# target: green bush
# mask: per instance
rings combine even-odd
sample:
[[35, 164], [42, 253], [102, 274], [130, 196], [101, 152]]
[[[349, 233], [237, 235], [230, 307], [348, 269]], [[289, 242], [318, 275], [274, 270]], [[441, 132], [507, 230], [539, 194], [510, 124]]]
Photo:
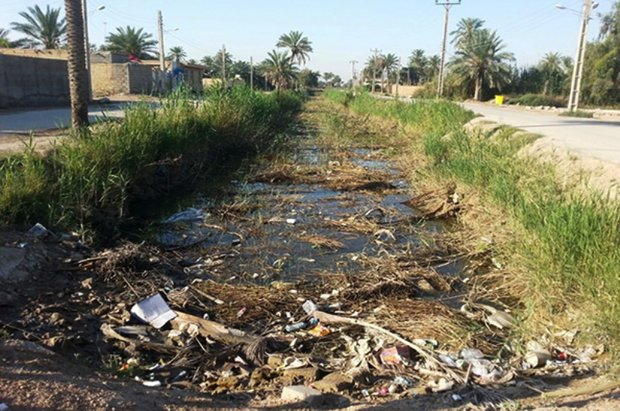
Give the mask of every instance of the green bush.
[[509, 104], [527, 106], [536, 106], [561, 107], [566, 107], [567, 103], [565, 99], [560, 97], [553, 96], [549, 96], [538, 94], [526, 94], [521, 96], [515, 97], [510, 97], [507, 102]]

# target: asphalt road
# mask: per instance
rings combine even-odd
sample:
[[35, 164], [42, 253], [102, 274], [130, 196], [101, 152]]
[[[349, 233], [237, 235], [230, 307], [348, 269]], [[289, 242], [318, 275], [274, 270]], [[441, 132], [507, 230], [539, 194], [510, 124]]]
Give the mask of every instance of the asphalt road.
[[556, 116], [558, 114], [532, 111], [526, 111], [522, 109], [505, 106], [499, 107], [485, 104], [469, 103], [462, 103], [466, 108], [482, 115], [492, 121], [508, 125], [541, 135], [557, 148], [567, 150], [579, 154], [596, 158], [611, 163], [620, 164], [620, 122]]
[[[69, 127], [71, 120], [70, 108], [66, 107], [48, 108], [25, 110], [18, 110], [0, 111], [0, 134], [26, 134], [30, 132], [48, 130]], [[123, 113], [122, 104], [112, 104], [101, 106], [95, 104], [89, 107], [89, 119], [93, 122], [100, 118], [111, 117], [123, 117]]]

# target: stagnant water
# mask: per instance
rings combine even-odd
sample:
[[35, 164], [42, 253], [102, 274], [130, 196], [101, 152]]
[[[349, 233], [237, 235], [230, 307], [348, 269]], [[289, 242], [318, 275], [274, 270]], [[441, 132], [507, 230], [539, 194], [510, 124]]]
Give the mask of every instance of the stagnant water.
[[[382, 157], [381, 149], [351, 148], [344, 152], [315, 146], [309, 139], [288, 155], [288, 161], [299, 167], [313, 167], [321, 170], [327, 178], [339, 172], [341, 166], [364, 169], [367, 175], [375, 173], [385, 179], [386, 186], [379, 190], [339, 190], [330, 187], [326, 180], [319, 178], [312, 182], [271, 183], [253, 182], [251, 178], [232, 182], [223, 190], [219, 190], [218, 201], [214, 202], [212, 189], [198, 193], [192, 197], [191, 207], [204, 211], [204, 215], [195, 220], [163, 225], [153, 233], [151, 240], [170, 248], [186, 249], [192, 247], [196, 264], [191, 272], [192, 276], [227, 281], [251, 281], [257, 283], [268, 283], [275, 280], [293, 281], [311, 279], [319, 273], [332, 272], [354, 272], [360, 269], [361, 258], [401, 255], [415, 255], [415, 251], [429, 246], [427, 238], [443, 228], [439, 222], [416, 222], [416, 211], [403, 203], [411, 197], [410, 187], [402, 171]], [[462, 261], [446, 260], [435, 267], [442, 275], [460, 274], [464, 265]], [[358, 227], [365, 222], [376, 223], [374, 232], [365, 232]], [[331, 241], [327, 245], [316, 244], [317, 238]], [[226, 211], [232, 207], [235, 215]]]

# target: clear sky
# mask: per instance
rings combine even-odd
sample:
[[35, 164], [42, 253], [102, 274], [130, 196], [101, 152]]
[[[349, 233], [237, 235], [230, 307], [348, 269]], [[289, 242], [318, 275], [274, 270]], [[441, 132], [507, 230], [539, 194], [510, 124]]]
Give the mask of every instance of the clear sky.
[[[384, 0], [380, 1], [354, 0], [249, 0], [223, 1], [201, 0], [88, 0], [90, 42], [100, 45], [104, 42], [105, 33], [126, 25], [142, 27], [157, 38], [156, 11], [162, 10], [166, 29], [165, 47], [182, 46], [192, 58], [200, 59], [205, 55], [213, 55], [224, 43], [235, 59], [249, 60], [251, 55], [258, 62], [273, 48], [280, 34], [293, 30], [302, 30], [313, 43], [314, 52], [307, 66], [315, 70], [335, 72], [347, 80], [351, 75], [349, 60], [367, 61], [371, 49], [376, 48], [399, 55], [405, 60], [415, 48], [422, 48], [429, 54], [438, 54], [442, 35], [444, 10], [432, 0]], [[555, 8], [555, 4], [559, 3], [576, 10], [581, 10], [582, 0], [462, 0], [462, 5], [451, 8], [450, 31], [463, 17], [477, 17], [486, 21], [486, 26], [497, 30], [515, 56], [520, 66], [536, 63], [546, 52], [555, 51], [574, 57], [579, 27], [579, 17], [576, 13]], [[9, 28], [10, 22], [20, 18], [17, 13], [35, 4], [61, 7], [64, 0], [0, 0], [0, 27]], [[598, 36], [600, 21], [598, 13], [608, 13], [615, 0], [599, 0], [600, 6], [595, 10], [588, 38], [592, 39]], [[105, 10], [95, 11], [99, 5], [106, 5]]]

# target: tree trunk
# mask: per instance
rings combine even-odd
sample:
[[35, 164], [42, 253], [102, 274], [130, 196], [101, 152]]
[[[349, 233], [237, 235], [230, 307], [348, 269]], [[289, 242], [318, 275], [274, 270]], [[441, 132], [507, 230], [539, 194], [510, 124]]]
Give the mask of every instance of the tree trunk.
[[475, 87], [475, 91], [474, 100], [479, 101], [481, 100], [482, 82], [482, 77], [481, 75], [477, 75], [476, 78]]
[[88, 74], [86, 68], [84, 34], [84, 26], [81, 0], [65, 0], [66, 26], [68, 53], [68, 71], [71, 101], [71, 106], [72, 126], [76, 128], [83, 127], [88, 125], [88, 103], [89, 97]]

